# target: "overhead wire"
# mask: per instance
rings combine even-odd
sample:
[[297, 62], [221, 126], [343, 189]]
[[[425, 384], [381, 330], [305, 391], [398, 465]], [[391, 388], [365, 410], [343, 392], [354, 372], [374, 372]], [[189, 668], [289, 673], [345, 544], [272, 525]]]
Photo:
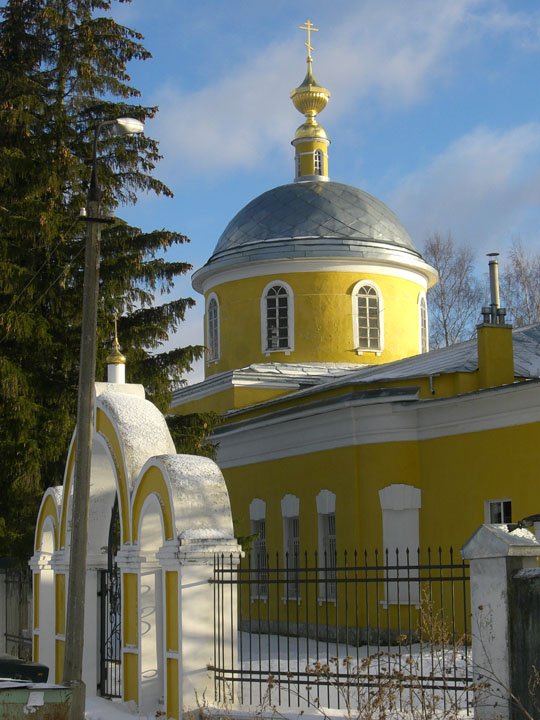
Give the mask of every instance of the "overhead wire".
[[[8, 313], [21, 298], [26, 290], [33, 284], [63, 242], [65, 235], [69, 233], [82, 218], [78, 215], [67, 228], [62, 233], [58, 241], [49, 253], [47, 257], [21, 290], [12, 300], [4, 314]], [[84, 249], [84, 245], [67, 264], [64, 265], [60, 273], [32, 305], [29, 312], [32, 312], [51, 289], [60, 279], [73, 263], [80, 255]], [[5, 334], [0, 340], [2, 343], [6, 338]]]
[[65, 229], [60, 238], [49, 254], [48, 256], [22, 289], [17, 296], [14, 297], [10, 305], [6, 311], [7, 313], [12, 308], [13, 304], [18, 301], [26, 290], [34, 281], [39, 275], [59, 247], [63, 241], [65, 234], [69, 233], [76, 223], [80, 221], [80, 216], [77, 216], [66, 230]]

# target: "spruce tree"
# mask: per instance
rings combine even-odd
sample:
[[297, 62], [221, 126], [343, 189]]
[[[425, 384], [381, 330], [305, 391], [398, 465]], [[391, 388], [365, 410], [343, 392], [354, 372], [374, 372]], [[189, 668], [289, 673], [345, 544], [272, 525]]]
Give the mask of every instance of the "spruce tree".
[[[131, 86], [127, 69], [129, 62], [149, 59], [140, 34], [117, 24], [110, 16], [111, 0], [9, 0], [0, 11], [0, 553], [25, 557], [31, 552], [34, 524], [40, 498], [45, 487], [62, 483], [68, 443], [75, 424], [82, 295], [85, 226], [79, 219], [88, 187], [94, 126], [104, 120], [132, 116], [144, 121], [153, 117], [158, 109], [137, 104], [139, 92]], [[152, 401], [165, 411], [172, 389], [203, 349], [195, 345], [160, 353], [160, 346], [178, 327], [193, 300], [186, 298], [156, 304], [156, 295], [171, 290], [175, 279], [191, 268], [186, 262], [167, 260], [167, 251], [189, 241], [182, 233], [162, 229], [145, 233], [118, 219], [102, 230], [102, 259], [99, 302], [97, 378], [104, 378], [106, 357], [110, 348], [114, 314], [118, 314], [122, 349], [128, 360], [128, 381], [143, 383]], [[151, 174], [160, 157], [157, 143], [146, 135], [129, 138], [99, 137], [99, 171], [104, 215], [112, 215], [121, 203], [134, 202], [138, 192], [151, 192], [171, 196], [170, 190]]]

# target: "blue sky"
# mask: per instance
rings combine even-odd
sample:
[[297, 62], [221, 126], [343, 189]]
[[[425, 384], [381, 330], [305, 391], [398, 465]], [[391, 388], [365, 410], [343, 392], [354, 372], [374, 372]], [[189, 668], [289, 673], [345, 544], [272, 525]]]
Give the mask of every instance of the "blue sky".
[[[305, 33], [298, 29], [309, 17], [320, 30], [312, 36], [315, 78], [332, 92], [330, 103], [319, 119], [330, 137], [330, 178], [359, 187], [382, 199], [396, 212], [420, 248], [431, 231], [452, 232], [457, 242], [473, 246], [483, 266], [483, 252], [504, 251], [517, 236], [534, 251], [540, 251], [540, 4], [537, 0], [274, 0], [270, 3], [256, 0], [135, 0], [129, 5], [115, 4], [115, 19], [143, 33], [153, 59], [130, 67], [133, 82], [142, 92], [143, 103], [160, 106], [159, 116], [147, 126], [147, 132], [160, 141], [164, 159], [156, 172], [175, 192], [174, 200], [141, 197], [139, 203], [120, 212], [129, 221], [146, 229], [166, 227], [186, 233], [192, 239], [183, 256], [197, 268], [206, 261], [227, 223], [241, 207], [262, 191], [293, 180], [293, 149], [289, 143], [302, 119], [289, 100], [289, 91], [301, 82], [305, 73]], [[202, 305], [199, 301], [174, 343], [202, 342]], [[179, 283], [174, 292], [181, 296], [192, 292], [188, 281]], [[201, 378], [200, 367], [190, 380]]]

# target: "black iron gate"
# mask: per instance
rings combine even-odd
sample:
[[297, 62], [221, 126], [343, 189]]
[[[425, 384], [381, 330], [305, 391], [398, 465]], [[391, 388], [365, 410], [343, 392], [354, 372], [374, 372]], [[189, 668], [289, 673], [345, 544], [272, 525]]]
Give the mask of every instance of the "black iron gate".
[[121, 628], [121, 573], [115, 562], [120, 540], [119, 533], [120, 525], [117, 499], [112, 511], [109, 533], [108, 554], [108, 566], [106, 570], [101, 570], [99, 574], [99, 581], [98, 596], [100, 600], [100, 658], [98, 688], [100, 695], [107, 698], [120, 698], [122, 694], [122, 677]]

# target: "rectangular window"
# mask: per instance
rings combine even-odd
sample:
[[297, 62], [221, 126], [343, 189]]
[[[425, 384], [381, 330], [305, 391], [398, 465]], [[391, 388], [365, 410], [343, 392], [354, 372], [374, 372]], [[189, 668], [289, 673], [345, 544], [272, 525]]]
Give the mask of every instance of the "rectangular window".
[[255, 536], [252, 547], [251, 558], [251, 595], [253, 599], [267, 599], [268, 595], [268, 579], [267, 560], [266, 537], [266, 526], [265, 519], [259, 520], [252, 520], [252, 532]]
[[511, 500], [507, 499], [502, 500], [492, 500], [487, 502], [485, 516], [486, 522], [490, 524], [506, 524], [512, 522], [512, 513]]

